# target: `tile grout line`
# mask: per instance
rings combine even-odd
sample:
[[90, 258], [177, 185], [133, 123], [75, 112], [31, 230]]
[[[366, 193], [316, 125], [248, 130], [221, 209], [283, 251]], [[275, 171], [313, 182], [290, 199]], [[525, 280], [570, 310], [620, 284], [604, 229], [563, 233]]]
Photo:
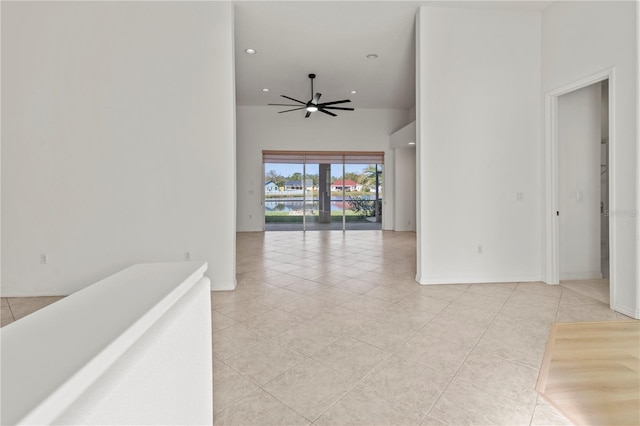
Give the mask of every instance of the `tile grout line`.
[[[460, 370], [464, 364], [468, 359], [471, 353], [476, 350], [478, 345], [481, 340], [486, 334], [489, 328], [494, 324], [496, 319], [504, 309], [505, 305], [512, 296], [514, 292], [517, 287], [512, 289], [512, 290], [509, 296], [502, 305], [498, 311], [496, 311], [491, 320], [484, 329], [482, 333], [479, 337], [475, 343], [470, 349], [470, 351], [464, 359], [458, 368], [453, 374], [449, 380], [443, 391], [438, 398], [429, 409], [426, 415], [422, 417], [422, 421], [428, 417], [429, 413], [438, 402], [441, 398], [443, 393], [444, 393], [455, 377], [459, 374]], [[356, 383], [354, 385], [351, 389], [346, 392], [339, 398], [330, 405], [319, 417], [321, 416], [342, 400], [345, 396], [372, 374], [379, 369], [381, 364], [376, 364]], [[452, 304], [455, 300], [450, 301], [437, 313], [421, 326], [417, 330], [410, 326], [409, 328], [413, 332], [404, 340], [403, 344], [420, 333], [423, 329], [433, 322], [442, 311]], [[456, 296], [456, 300], [462, 294], [466, 293], [469, 294], [472, 292], [469, 292], [470, 286], [466, 289]], [[379, 363], [382, 363], [389, 359], [389, 357], [396, 353], [393, 349], [390, 354], [383, 360]], [[397, 306], [401, 301], [406, 299], [411, 296], [406, 297], [391, 304]], [[313, 277], [312, 281], [321, 282], [320, 277]], [[333, 243], [325, 238], [323, 241], [324, 244], [328, 243], [333, 245]], [[362, 275], [358, 275], [358, 276], [350, 278], [358, 279], [362, 279]], [[330, 287], [341, 289], [338, 285], [330, 285]], [[556, 316], [558, 315], [559, 309], [559, 304], [556, 308]], [[318, 241], [306, 241], [305, 243], [311, 244]], [[279, 247], [280, 251], [286, 251], [283, 246]], [[346, 336], [350, 336], [348, 332], [344, 333], [342, 338]], [[325, 364], [320, 362], [322, 364], [333, 370], [336, 370], [331, 367]], [[518, 362], [514, 361], [510, 361], [518, 365], [522, 365]], [[363, 293], [355, 293], [363, 296], [368, 290]], [[375, 319], [377, 317], [369, 317], [369, 320]], [[351, 336], [353, 338], [361, 342], [361, 340], [355, 337]], [[304, 359], [312, 358], [311, 354]], [[381, 286], [390, 287], [383, 284], [378, 284]], [[528, 368], [532, 368], [527, 365], [523, 365]], [[287, 408], [292, 408], [285, 404], [284, 404]], [[246, 326], [247, 318], [244, 322]], [[393, 322], [391, 324], [400, 325]], [[304, 279], [304, 277], [296, 277], [299, 278]], [[386, 396], [384, 399], [389, 400]], [[392, 286], [389, 288], [397, 288]], [[342, 303], [346, 303], [349, 301], [345, 301]], [[274, 309], [278, 309], [277, 305]], [[386, 350], [386, 348], [378, 348], [382, 349]], [[449, 339], [444, 338], [445, 341]], [[385, 300], [383, 299], [376, 299], [379, 300]], [[379, 270], [378, 273], [382, 273]], [[353, 311], [359, 313], [359, 311]], [[316, 424], [313, 421], [312, 424]], [[376, 347], [376, 345], [371, 345]], [[498, 358], [502, 357], [496, 356]], [[337, 247], [340, 249], [341, 247]]]
[[[305, 357], [290, 368], [284, 371], [268, 381], [261, 385], [257, 383], [252, 379], [241, 372], [229, 364], [225, 360], [218, 358], [218, 362], [222, 362], [226, 366], [256, 387], [258, 389], [266, 393], [297, 414], [312, 423], [314, 422], [308, 418], [265, 389], [264, 387], [311, 357], [311, 356], [301, 352], [287, 345], [283, 348], [289, 350], [299, 353]], [[216, 410], [219, 412], [223, 410], [234, 406], [241, 400], [247, 396], [245, 395], [231, 402], [228, 406], [223, 408], [224, 409]], [[227, 359], [231, 359], [263, 343], [262, 342], [247, 349]], [[276, 344], [281, 346], [283, 345], [271, 338], [265, 338], [265, 341], [271, 341]]]
[[[458, 298], [468, 290], [468, 288], [459, 294], [445, 306], [433, 317], [422, 327], [415, 331], [409, 338], [404, 341], [403, 345], [417, 335], [420, 331], [428, 326], [437, 316], [454, 302]], [[442, 391], [431, 405], [424, 416], [421, 417], [418, 424], [421, 425], [425, 421], [426, 417], [429, 417], [431, 411], [435, 406], [448, 387], [455, 374], [454, 374], [444, 387]], [[449, 424], [437, 418], [433, 418], [443, 423], [448, 425]], [[432, 297], [431, 295], [426, 297]], [[438, 300], [443, 300], [442, 298]], [[466, 362], [466, 356], [465, 359]]]
[[[310, 359], [342, 375], [343, 373], [324, 363], [313, 358], [313, 354], [309, 355], [303, 354], [306, 357], [298, 363], [272, 379], [263, 385], [256, 385], [261, 389], [279, 401], [287, 407], [313, 423], [337, 404], [348, 394], [360, 384], [376, 369], [392, 356], [396, 353], [382, 348], [378, 348], [386, 351], [388, 354], [385, 358], [371, 367], [370, 371], [357, 381], [337, 399], [326, 408], [315, 420], [311, 420], [294, 409], [271, 393], [264, 389], [264, 386], [281, 376], [309, 358]], [[335, 341], [326, 346], [325, 348], [335, 344], [335, 342], [343, 338], [348, 337], [360, 341], [359, 339], [353, 337], [348, 333], [353, 331], [357, 327], [353, 327], [347, 332], [341, 332], [341, 336]], [[300, 353], [299, 351], [285, 344], [285, 347]], [[375, 319], [375, 318], [365, 314], [361, 314], [368, 317], [368, 321]], [[252, 380], [239, 372], [237, 373], [254, 383]], [[361, 342], [363, 343], [377, 348], [377, 347], [366, 342]], [[307, 322], [315, 321], [312, 319], [304, 321]], [[382, 398], [390, 402], [386, 397]], [[274, 341], [275, 343], [280, 344], [279, 342]], [[285, 331], [279, 334], [285, 333]], [[320, 351], [324, 349], [323, 347]]]
[[15, 316], [12, 309], [11, 304], [9, 301], [9, 298], [6, 298], [8, 307], [9, 307], [9, 310], [11, 314], [13, 321], [16, 321]]
[[[377, 363], [371, 369], [371, 370], [360, 379], [355, 382], [353, 386], [352, 386], [337, 399], [325, 410], [312, 422], [314, 422], [336, 405], [343, 399], [359, 385], [363, 382], [365, 378], [369, 376], [374, 370], [388, 359], [394, 354], [389, 353], [387, 357]], [[316, 361], [329, 368], [332, 368], [335, 372], [336, 370], [331, 367], [321, 362], [316, 360]], [[384, 396], [380, 396], [384, 399], [387, 400]], [[339, 372], [340, 374], [344, 373]]]
[[[509, 296], [503, 303], [499, 310], [495, 314], [492, 319], [487, 325], [481, 336], [478, 339], [454, 373], [451, 377], [447, 384], [442, 391], [425, 416], [421, 419], [421, 423], [429, 416], [439, 421], [445, 422], [439, 418], [430, 415], [432, 410], [433, 410], [449, 387], [461, 369], [464, 365], [471, 354], [475, 349], [495, 320], [515, 291], [517, 284], [512, 290]], [[462, 294], [466, 292], [470, 287], [468, 287]], [[489, 394], [493, 396], [495, 395]]]

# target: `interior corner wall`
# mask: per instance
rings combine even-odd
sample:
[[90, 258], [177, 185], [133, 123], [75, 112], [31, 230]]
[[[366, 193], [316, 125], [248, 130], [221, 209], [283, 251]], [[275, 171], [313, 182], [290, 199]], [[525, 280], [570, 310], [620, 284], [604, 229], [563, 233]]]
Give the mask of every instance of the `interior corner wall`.
[[383, 217], [382, 230], [395, 230], [395, 213], [397, 204], [396, 181], [396, 149], [390, 149], [385, 152], [385, 163], [382, 170], [382, 184], [383, 188], [382, 195], [382, 207]]
[[[385, 151], [385, 166], [382, 173], [387, 173], [387, 160], [393, 156], [389, 145], [389, 135], [408, 122], [408, 111], [400, 109], [374, 109], [358, 108], [354, 111], [332, 117], [314, 114], [311, 118], [305, 119], [303, 114], [278, 114], [275, 108], [258, 106], [237, 106], [237, 230], [241, 232], [264, 231], [264, 208], [263, 204], [264, 180], [262, 157], [262, 150], [300, 150], [321, 151], [325, 150], [348, 151]], [[387, 212], [394, 207], [384, 196], [392, 190], [383, 174], [383, 229], [390, 229], [394, 224], [387, 221]]]
[[393, 229], [396, 231], [415, 231], [416, 213], [416, 152], [414, 148], [398, 148], [394, 150], [395, 152], [395, 205], [394, 224]]
[[[213, 289], [235, 287], [235, 104], [233, 44], [233, 11], [231, 2], [2, 2], [2, 296], [66, 295], [76, 291], [133, 263], [184, 260], [187, 250], [193, 260], [206, 260]], [[43, 253], [49, 264], [40, 263]]]
[[543, 11], [542, 28], [542, 90], [547, 93], [613, 67], [615, 79], [608, 85], [614, 119], [609, 125], [616, 132], [610, 140], [613, 152], [609, 159], [611, 167], [609, 177], [612, 183], [609, 210], [615, 225], [610, 230], [612, 243], [610, 250], [614, 257], [610, 259], [611, 279], [615, 280], [614, 309], [627, 315], [640, 319], [640, 278], [637, 273], [639, 255], [635, 237], [639, 233], [637, 203], [639, 187], [635, 178], [638, 167], [637, 114], [637, 99], [638, 71], [636, 67], [638, 51], [637, 29], [638, 23], [637, 2], [614, 1], [606, 2], [555, 2]]
[[541, 18], [539, 12], [420, 7], [417, 22], [417, 103], [418, 139], [417, 143], [418, 191], [418, 273], [416, 279], [422, 284], [481, 282], [534, 281], [541, 278], [540, 163], [541, 146], [540, 41]]
[[[393, 173], [386, 173], [387, 184], [394, 188], [392, 195], [394, 208], [393, 215], [387, 215], [393, 219], [392, 228], [395, 231], [416, 231], [416, 154], [415, 150], [416, 132], [416, 122], [413, 121], [390, 135], [389, 140], [389, 145], [392, 149], [393, 153]], [[415, 116], [415, 107], [413, 113], [409, 112], [409, 117]], [[394, 178], [392, 182], [387, 181], [390, 177]]]

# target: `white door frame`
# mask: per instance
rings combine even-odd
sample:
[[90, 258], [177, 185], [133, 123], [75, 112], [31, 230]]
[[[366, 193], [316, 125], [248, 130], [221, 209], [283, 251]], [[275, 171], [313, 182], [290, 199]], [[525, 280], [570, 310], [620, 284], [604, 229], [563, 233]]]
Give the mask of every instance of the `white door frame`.
[[[615, 179], [615, 150], [616, 144], [615, 133], [615, 67], [611, 67], [553, 90], [545, 94], [545, 145], [544, 162], [545, 196], [544, 221], [545, 253], [544, 257], [545, 265], [543, 272], [544, 282], [548, 284], [560, 284], [559, 255], [560, 251], [559, 230], [559, 218], [557, 214], [559, 210], [559, 170], [558, 121], [558, 97], [596, 83], [608, 80], [609, 84], [609, 142], [608, 146], [609, 170], [609, 210], [615, 210], [616, 202]], [[609, 216], [610, 307], [615, 306], [616, 265], [616, 219], [614, 214]]]

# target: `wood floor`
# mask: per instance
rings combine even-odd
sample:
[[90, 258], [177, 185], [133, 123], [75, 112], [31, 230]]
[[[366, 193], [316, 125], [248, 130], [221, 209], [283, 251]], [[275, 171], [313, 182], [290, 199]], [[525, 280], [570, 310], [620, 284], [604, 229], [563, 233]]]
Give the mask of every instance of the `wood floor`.
[[574, 423], [580, 425], [640, 425], [640, 321], [610, 321], [605, 322], [556, 323], [552, 326], [536, 388], [539, 393]]

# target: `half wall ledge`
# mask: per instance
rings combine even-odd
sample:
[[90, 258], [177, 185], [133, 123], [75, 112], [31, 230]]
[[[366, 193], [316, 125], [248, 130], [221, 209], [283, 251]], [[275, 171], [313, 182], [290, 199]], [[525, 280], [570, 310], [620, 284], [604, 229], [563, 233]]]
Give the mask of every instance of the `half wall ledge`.
[[212, 424], [212, 362], [211, 339], [210, 282], [204, 275], [208, 265], [204, 261], [137, 264], [121, 271], [5, 327], [0, 330], [1, 356], [1, 424], [8, 424]]

